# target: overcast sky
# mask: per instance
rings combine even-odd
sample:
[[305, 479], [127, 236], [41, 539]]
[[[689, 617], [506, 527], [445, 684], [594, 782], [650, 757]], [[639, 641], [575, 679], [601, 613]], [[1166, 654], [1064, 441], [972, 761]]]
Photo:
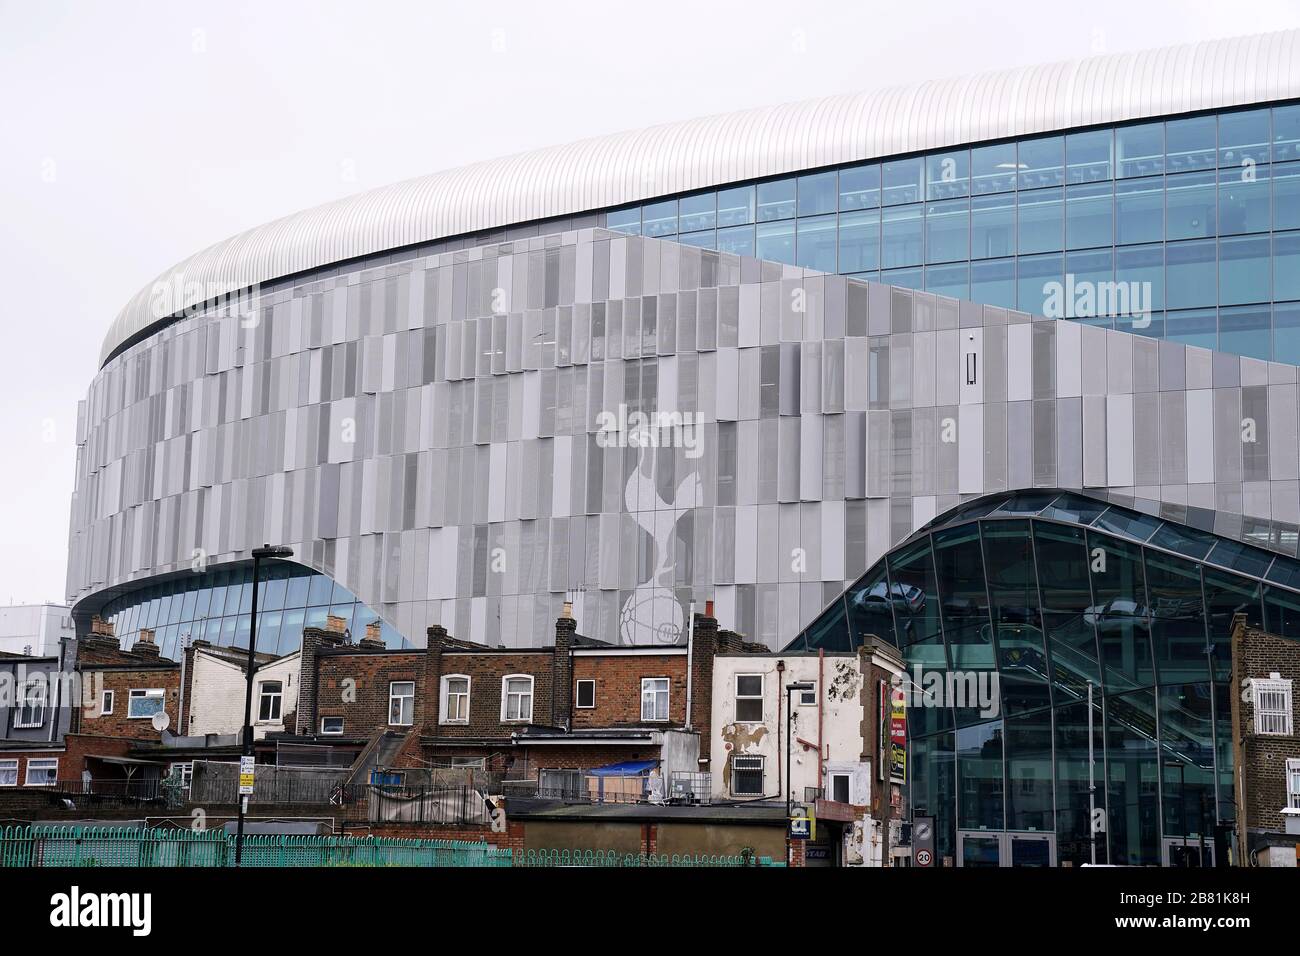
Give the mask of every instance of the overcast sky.
[[104, 332], [127, 299], [162, 270], [207, 245], [262, 222], [364, 189], [476, 160], [589, 136], [711, 113], [984, 70], [1300, 26], [1299, 0], [1253, 0], [1249, 3], [1089, 0], [1085, 3], [881, 2], [561, 2], [241, 2], [0, 0], [0, 305], [5, 334], [0, 367], [0, 604], [64, 599], [67, 535], [74, 470], [76, 405], [94, 375]]

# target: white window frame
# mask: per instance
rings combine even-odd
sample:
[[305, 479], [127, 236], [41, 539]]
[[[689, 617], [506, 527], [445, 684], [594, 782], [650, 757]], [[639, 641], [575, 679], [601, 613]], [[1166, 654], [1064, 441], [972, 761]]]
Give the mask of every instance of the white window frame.
[[[26, 762], [24, 786], [35, 786], [39, 787], [50, 786], [54, 786], [57, 782], [57, 775], [59, 762], [59, 758], [33, 758], [29, 757]], [[44, 782], [33, 782], [32, 777], [33, 765], [38, 765], [47, 766], [51, 765], [55, 775], [54, 779]]]
[[[527, 723], [532, 721], [535, 683], [533, 675], [523, 674], [511, 674], [503, 677], [501, 683], [501, 721], [509, 723]], [[510, 691], [510, 682], [518, 680], [527, 681], [527, 691]], [[519, 714], [513, 718], [509, 716], [511, 698], [517, 698], [519, 702]], [[524, 713], [523, 701], [527, 697], [527, 714]]]
[[[258, 683], [258, 714], [257, 723], [262, 724], [277, 724], [282, 721], [285, 684], [281, 679], [269, 679]], [[268, 699], [272, 700], [274, 707], [274, 716], [262, 717], [262, 711], [263, 703]], [[270, 692], [266, 689], [268, 685], [278, 685], [278, 691]]]
[[169, 764], [169, 773], [174, 770], [180, 770], [182, 789], [187, 793], [189, 792], [192, 780], [193, 768], [193, 761], [185, 762], [173, 762]]
[[[584, 678], [576, 680], [575, 689], [575, 709], [595, 709], [596, 705], [596, 680], [592, 678]], [[585, 705], [581, 703], [581, 687], [585, 684], [591, 685], [591, 703]]]
[[[344, 732], [344, 724], [345, 718], [341, 716], [321, 716], [320, 735], [342, 736]], [[326, 721], [335, 721], [339, 721], [338, 730], [330, 730], [326, 729]]]
[[1288, 758], [1286, 762], [1286, 779], [1288, 802], [1288, 807], [1292, 809], [1300, 809], [1300, 758]]
[[[736, 673], [733, 684], [736, 723], [762, 723], [762, 712], [765, 706], [765, 694], [766, 686], [765, 675], [760, 673]], [[740, 704], [742, 700], [759, 700], [760, 713], [758, 719], [741, 718], [740, 713]], [[740, 690], [740, 682], [742, 678], [757, 678], [760, 682], [760, 692], [756, 695], [741, 695]]]
[[[439, 723], [447, 725], [467, 725], [470, 721], [472, 682], [470, 675], [457, 673], [445, 675], [441, 678], [439, 717]], [[464, 691], [453, 693], [450, 686], [453, 680], [461, 680], [465, 682]], [[463, 716], [452, 716], [453, 697], [459, 705], [463, 700]], [[461, 710], [459, 706], [455, 710]]]
[[818, 705], [818, 689], [815, 682], [809, 682], [813, 684], [812, 689], [799, 691], [797, 695], [797, 705], [805, 707]]
[[834, 785], [836, 778], [844, 777], [847, 783], [845, 803], [853, 805], [853, 772], [844, 770], [828, 770], [826, 783], [825, 798], [830, 801], [837, 801], [834, 792]]
[[[670, 718], [671, 703], [670, 699], [671, 685], [669, 678], [665, 677], [642, 677], [641, 682], [641, 722], [667, 722]], [[658, 704], [661, 695], [663, 700], [663, 716], [657, 716], [659, 709]], [[648, 699], [651, 706], [651, 712], [647, 717], [647, 703]]]
[[1256, 678], [1251, 681], [1254, 706], [1254, 731], [1256, 735], [1279, 736], [1291, 736], [1294, 732], [1293, 709], [1293, 686], [1291, 680], [1272, 675], [1268, 678]]
[[[15, 703], [13, 725], [15, 729], [29, 729], [38, 728], [43, 725], [48, 701], [48, 687], [44, 679], [29, 679], [20, 686]], [[30, 712], [25, 720], [24, 711]]]
[[101, 708], [99, 716], [105, 716], [112, 715], [115, 707], [115, 690], [104, 690], [101, 694]]
[[[15, 758], [0, 759], [0, 787], [16, 787], [18, 784], [18, 761], [16, 757]], [[12, 782], [5, 782], [5, 776], [8, 771], [12, 771]]]
[[127, 719], [140, 720], [150, 720], [158, 711], [139, 715], [132, 713], [132, 703], [137, 700], [149, 700], [157, 698], [164, 703], [160, 710], [165, 712], [165, 688], [133, 688], [129, 690]]
[[[389, 681], [389, 690], [388, 722], [390, 726], [414, 726], [415, 681]], [[409, 720], [394, 720], [394, 702], [410, 700], [410, 707]], [[399, 694], [395, 692], [395, 688], [410, 686], [410, 694]], [[405, 706], [399, 703], [397, 717], [400, 718], [404, 716], [402, 712]]]
[[[762, 755], [733, 753], [731, 757], [731, 795], [736, 796], [755, 797], [764, 796], [765, 782], [765, 757]], [[738, 771], [753, 773], [756, 769], [759, 774], [759, 789], [755, 791], [746, 791], [738, 790], [736, 784]], [[741, 768], [736, 765], [740, 761], [755, 761], [758, 765]]]

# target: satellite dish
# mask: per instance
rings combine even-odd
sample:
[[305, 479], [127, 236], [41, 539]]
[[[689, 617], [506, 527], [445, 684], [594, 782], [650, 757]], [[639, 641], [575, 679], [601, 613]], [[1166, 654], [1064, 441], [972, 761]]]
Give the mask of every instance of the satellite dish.
[[159, 711], [152, 716], [151, 720], [151, 724], [154, 730], [161, 732], [167, 729], [170, 724], [170, 716], [164, 711]]

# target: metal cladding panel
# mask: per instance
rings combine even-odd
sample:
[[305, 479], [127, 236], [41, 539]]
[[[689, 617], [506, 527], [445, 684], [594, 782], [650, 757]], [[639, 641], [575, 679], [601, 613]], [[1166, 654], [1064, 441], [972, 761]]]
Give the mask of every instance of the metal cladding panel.
[[[572, 215], [745, 180], [911, 152], [1069, 128], [1300, 97], [1300, 29], [1139, 52], [1109, 55], [744, 111], [605, 136], [475, 164], [378, 188], [279, 219], [215, 244], [167, 270], [127, 302], [105, 337], [101, 363], [126, 341], [158, 321], [221, 294], [390, 249], [539, 220]], [[181, 285], [181, 298], [160, 296], [158, 286]]]

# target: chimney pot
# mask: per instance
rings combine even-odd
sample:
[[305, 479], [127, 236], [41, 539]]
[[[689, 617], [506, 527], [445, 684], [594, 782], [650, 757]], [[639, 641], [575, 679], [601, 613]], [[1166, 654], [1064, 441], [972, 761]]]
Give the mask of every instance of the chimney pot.
[[332, 633], [341, 634], [346, 630], [346, 619], [340, 616], [329, 614], [326, 620], [326, 630]]
[[714, 601], [710, 599], [705, 601], [705, 616], [712, 618], [714, 615]]

